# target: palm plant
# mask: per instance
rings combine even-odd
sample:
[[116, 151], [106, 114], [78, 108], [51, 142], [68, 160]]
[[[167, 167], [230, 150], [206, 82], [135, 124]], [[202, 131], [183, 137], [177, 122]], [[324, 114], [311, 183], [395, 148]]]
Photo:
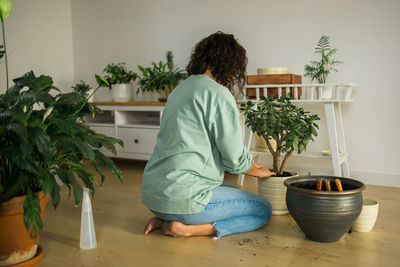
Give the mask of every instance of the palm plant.
[[305, 65], [305, 72], [304, 77], [310, 77], [312, 81], [316, 80], [320, 83], [326, 83], [327, 78], [329, 74], [333, 71], [337, 72], [338, 70], [334, 67], [337, 65], [343, 63], [332, 58], [337, 52], [337, 48], [331, 48], [330, 45], [329, 36], [321, 36], [315, 49], [314, 54], [320, 54], [320, 61], [311, 61], [310, 65], [308, 64]]
[[[261, 95], [261, 101], [257, 103], [249, 101], [245, 104], [241, 104], [240, 110], [246, 115], [246, 125], [256, 134], [263, 137], [273, 158], [273, 171], [277, 173], [277, 176], [285, 176], [284, 171], [289, 158], [296, 151], [300, 154], [305, 150], [310, 140], [314, 141], [312, 136], [317, 136], [318, 123], [315, 122], [320, 119], [317, 115], [310, 115], [301, 108], [294, 105], [287, 96], [284, 95], [276, 101], [273, 96], [265, 97]], [[274, 149], [269, 139], [276, 140], [276, 148]], [[281, 159], [283, 155], [283, 161]]]

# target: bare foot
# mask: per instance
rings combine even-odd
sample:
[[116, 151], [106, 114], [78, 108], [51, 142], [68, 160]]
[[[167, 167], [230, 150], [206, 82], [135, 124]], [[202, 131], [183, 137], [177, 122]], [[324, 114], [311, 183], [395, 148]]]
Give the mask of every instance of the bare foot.
[[186, 230], [187, 226], [184, 224], [180, 222], [176, 221], [173, 221], [169, 222], [165, 222], [163, 223], [161, 228], [164, 234], [179, 238], [187, 237], [188, 236], [185, 230]]
[[144, 235], [147, 235], [152, 231], [161, 227], [163, 223], [164, 222], [160, 219], [156, 217], [151, 218], [149, 221], [146, 225], [144, 229]]
[[176, 221], [171, 221], [173, 222], [165, 222], [163, 223], [161, 228], [164, 234], [167, 235], [180, 238], [194, 236], [215, 236], [217, 233], [215, 229], [214, 230], [214, 225], [210, 223], [201, 224], [197, 225], [186, 225], [180, 222]]

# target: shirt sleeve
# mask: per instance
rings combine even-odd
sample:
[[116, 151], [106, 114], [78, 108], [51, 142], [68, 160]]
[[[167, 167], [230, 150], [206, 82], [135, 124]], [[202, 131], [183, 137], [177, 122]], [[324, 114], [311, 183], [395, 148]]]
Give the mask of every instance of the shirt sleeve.
[[221, 105], [211, 121], [210, 126], [210, 131], [221, 156], [221, 160], [225, 170], [233, 174], [244, 173], [251, 169], [252, 163], [252, 156], [243, 145], [242, 133], [240, 120], [240, 116], [235, 100], [227, 101]]

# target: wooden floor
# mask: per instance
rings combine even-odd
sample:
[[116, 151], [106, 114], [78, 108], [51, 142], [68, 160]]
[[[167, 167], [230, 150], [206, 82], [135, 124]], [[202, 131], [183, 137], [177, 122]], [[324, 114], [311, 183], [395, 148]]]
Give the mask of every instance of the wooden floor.
[[[56, 211], [51, 205], [47, 206], [43, 231], [41, 235], [40, 243], [45, 249], [45, 254], [38, 266], [54, 267], [61, 266], [227, 266], [368, 266], [400, 266], [400, 188], [368, 186], [363, 196], [380, 201], [380, 209], [377, 224], [371, 233], [346, 233], [338, 242], [326, 244], [308, 241], [290, 216], [272, 216], [268, 224], [262, 228], [253, 232], [228, 236], [215, 240], [209, 237], [195, 237], [184, 239], [177, 239], [165, 236], [158, 230], [147, 236], [142, 235], [143, 226], [152, 215], [141, 203], [140, 198], [141, 178], [145, 162], [121, 160], [116, 162], [124, 174], [124, 183], [120, 184], [109, 172], [105, 184], [99, 188], [92, 202], [98, 247], [92, 250], [79, 250], [80, 228], [80, 207], [75, 208], [72, 200], [67, 200], [67, 190], [63, 187], [62, 202]], [[243, 189], [256, 192], [256, 179], [246, 177]], [[236, 184], [236, 176], [230, 175], [225, 180]]]

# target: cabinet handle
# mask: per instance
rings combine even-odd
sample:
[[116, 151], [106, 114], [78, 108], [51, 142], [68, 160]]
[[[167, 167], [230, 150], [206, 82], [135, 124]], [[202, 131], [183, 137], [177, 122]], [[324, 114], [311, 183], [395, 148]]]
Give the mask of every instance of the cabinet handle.
[[136, 144], [140, 142], [139, 141], [138, 139], [134, 139], [134, 143]]

